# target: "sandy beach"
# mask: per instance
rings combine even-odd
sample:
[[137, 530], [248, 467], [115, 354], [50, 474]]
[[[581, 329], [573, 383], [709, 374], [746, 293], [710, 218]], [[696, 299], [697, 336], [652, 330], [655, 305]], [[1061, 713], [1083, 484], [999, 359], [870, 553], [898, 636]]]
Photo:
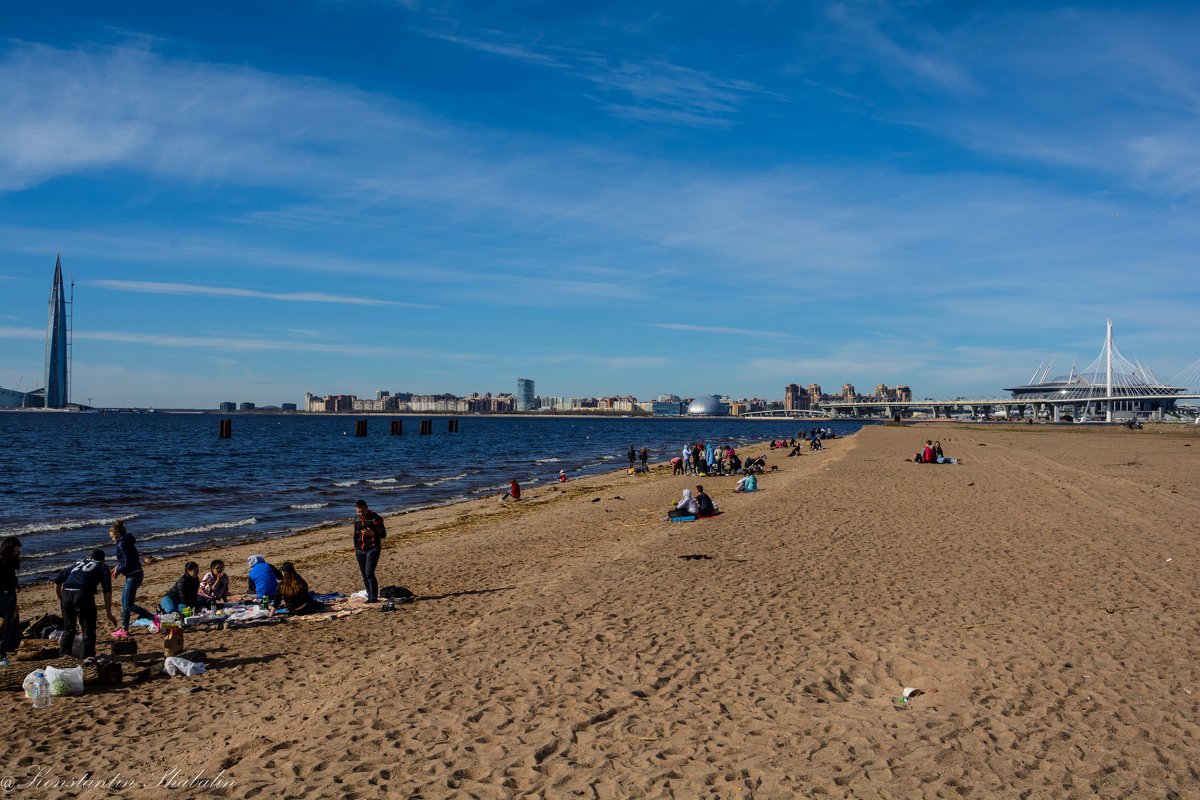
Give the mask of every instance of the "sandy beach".
[[[537, 489], [517, 506], [490, 499], [392, 517], [379, 582], [408, 586], [419, 599], [401, 608], [231, 631], [188, 632], [187, 645], [208, 652], [210, 672], [197, 678], [164, 678], [57, 700], [50, 710], [34, 710], [21, 693], [0, 693], [0, 776], [13, 797], [459, 797], [712, 798], [875, 797], [983, 798], [1200, 797], [1200, 430], [1161, 426], [1135, 431], [1075, 427], [924, 425], [870, 428], [798, 459], [772, 455], [758, 494], [734, 495], [734, 478], [703, 479], [723, 515], [684, 525], [661, 521], [683, 487], [697, 483], [660, 466], [647, 476], [615, 473]], [[248, 554], [293, 561], [315, 592], [361, 589], [348, 526], [191, 556], [204, 564], [218, 554], [228, 562], [235, 591], [244, 587]], [[149, 565], [140, 601], [151, 606], [183, 569], [179, 559]], [[939, 439], [958, 466], [906, 463], [926, 438]], [[21, 593], [23, 618], [53, 608], [53, 591], [43, 584]], [[161, 637], [140, 633], [142, 652], [161, 650]], [[907, 686], [922, 690], [901, 706], [893, 701]]]

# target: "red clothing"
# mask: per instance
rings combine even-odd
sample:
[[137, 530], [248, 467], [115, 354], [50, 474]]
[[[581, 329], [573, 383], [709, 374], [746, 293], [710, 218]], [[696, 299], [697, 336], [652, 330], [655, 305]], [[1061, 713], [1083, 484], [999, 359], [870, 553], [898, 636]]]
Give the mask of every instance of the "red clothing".
[[511, 482], [510, 491], [509, 489], [510, 494], [514, 500], [520, 500], [520, 492], [521, 492], [519, 484], [514, 480]]
[[932, 446], [926, 445], [923, 450], [923, 461], [926, 463], [936, 463], [936, 458]]

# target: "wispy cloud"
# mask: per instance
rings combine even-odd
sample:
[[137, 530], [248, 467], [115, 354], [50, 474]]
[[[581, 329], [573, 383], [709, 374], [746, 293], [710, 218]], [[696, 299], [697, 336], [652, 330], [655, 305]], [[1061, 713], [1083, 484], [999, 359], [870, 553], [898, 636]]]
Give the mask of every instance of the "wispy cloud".
[[900, 14], [885, 0], [868, 0], [864, 2], [834, 3], [829, 8], [827, 14], [834, 30], [838, 31], [849, 49], [851, 58], [869, 57], [882, 63], [886, 68], [882, 74], [892, 80], [898, 79], [957, 93], [975, 92], [978, 88], [965, 66], [953, 57], [950, 44], [942, 34], [928, 26], [919, 24]]
[[184, 296], [234, 297], [264, 299], [287, 302], [321, 303], [372, 306], [399, 306], [419, 308], [437, 308], [429, 305], [378, 299], [309, 292], [282, 293], [227, 287], [221, 287], [165, 282], [149, 282], [100, 279], [80, 282], [84, 284], [113, 290], [139, 293]]
[[[251, 336], [241, 337], [213, 337], [113, 331], [77, 330], [72, 333], [75, 340], [187, 349], [214, 349], [232, 352], [270, 352], [274, 351], [333, 354], [349, 356], [402, 356], [470, 361], [495, 359], [494, 354], [446, 352], [351, 343], [342, 344], [323, 342], [265, 339]], [[0, 339], [44, 339], [45, 331], [32, 328], [16, 327], [0, 327]]]
[[794, 338], [792, 335], [778, 332], [752, 329], [679, 323], [641, 323], [643, 326], [676, 331], [695, 332], [722, 335], [742, 335], [756, 337], [776, 338], [781, 339]]
[[553, 69], [593, 85], [601, 94], [600, 105], [615, 115], [640, 120], [694, 126], [729, 126], [741, 107], [751, 99], [784, 100], [782, 96], [747, 80], [726, 77], [659, 59], [614, 58], [611, 54], [576, 48], [554, 47], [540, 42], [536, 44], [516, 41], [511, 34], [495, 30], [480, 31], [470, 36], [457, 31], [427, 29], [422, 32], [430, 38], [533, 65]]

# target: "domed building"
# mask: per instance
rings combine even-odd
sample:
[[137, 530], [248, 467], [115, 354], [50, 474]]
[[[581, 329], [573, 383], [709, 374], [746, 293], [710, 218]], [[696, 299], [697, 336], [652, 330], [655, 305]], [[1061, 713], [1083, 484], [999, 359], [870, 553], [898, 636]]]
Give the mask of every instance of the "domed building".
[[707, 416], [728, 415], [728, 408], [716, 395], [705, 395], [696, 398], [687, 407], [686, 414], [690, 416]]

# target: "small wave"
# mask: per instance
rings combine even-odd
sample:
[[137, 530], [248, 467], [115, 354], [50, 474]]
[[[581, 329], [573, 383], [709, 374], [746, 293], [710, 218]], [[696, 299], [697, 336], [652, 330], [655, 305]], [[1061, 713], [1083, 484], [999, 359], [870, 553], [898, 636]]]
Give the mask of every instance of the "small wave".
[[0, 531], [0, 535], [24, 536], [36, 533], [48, 533], [72, 530], [77, 530], [90, 527], [110, 526], [119, 521], [128, 521], [138, 518], [138, 514], [130, 514], [113, 517], [84, 520], [70, 520], [48, 523], [33, 523], [20, 528]]
[[252, 517], [243, 520], [213, 523], [205, 525], [173, 530], [139, 537], [138, 542], [142, 541], [189, 534], [202, 533], [214, 530], [241, 527], [257, 524], [257, 518]]
[[331, 505], [327, 502], [322, 503], [293, 504], [288, 506], [290, 509], [301, 510], [309, 510], [322, 508]]
[[357, 485], [360, 482], [357, 480], [350, 480], [352, 481], [336, 482], [332, 485], [339, 487], [349, 487]]
[[552, 457], [551, 458], [535, 459], [535, 463], [541, 464], [544, 463], [559, 463], [561, 459]]
[[392, 484], [397, 482], [397, 478], [384, 478], [382, 479], [368, 479], [364, 482], [374, 485], [387, 484]]
[[469, 475], [466, 473], [460, 473], [460, 474], [430, 481], [424, 485], [430, 487], [440, 485], [444, 483], [462, 480]]

